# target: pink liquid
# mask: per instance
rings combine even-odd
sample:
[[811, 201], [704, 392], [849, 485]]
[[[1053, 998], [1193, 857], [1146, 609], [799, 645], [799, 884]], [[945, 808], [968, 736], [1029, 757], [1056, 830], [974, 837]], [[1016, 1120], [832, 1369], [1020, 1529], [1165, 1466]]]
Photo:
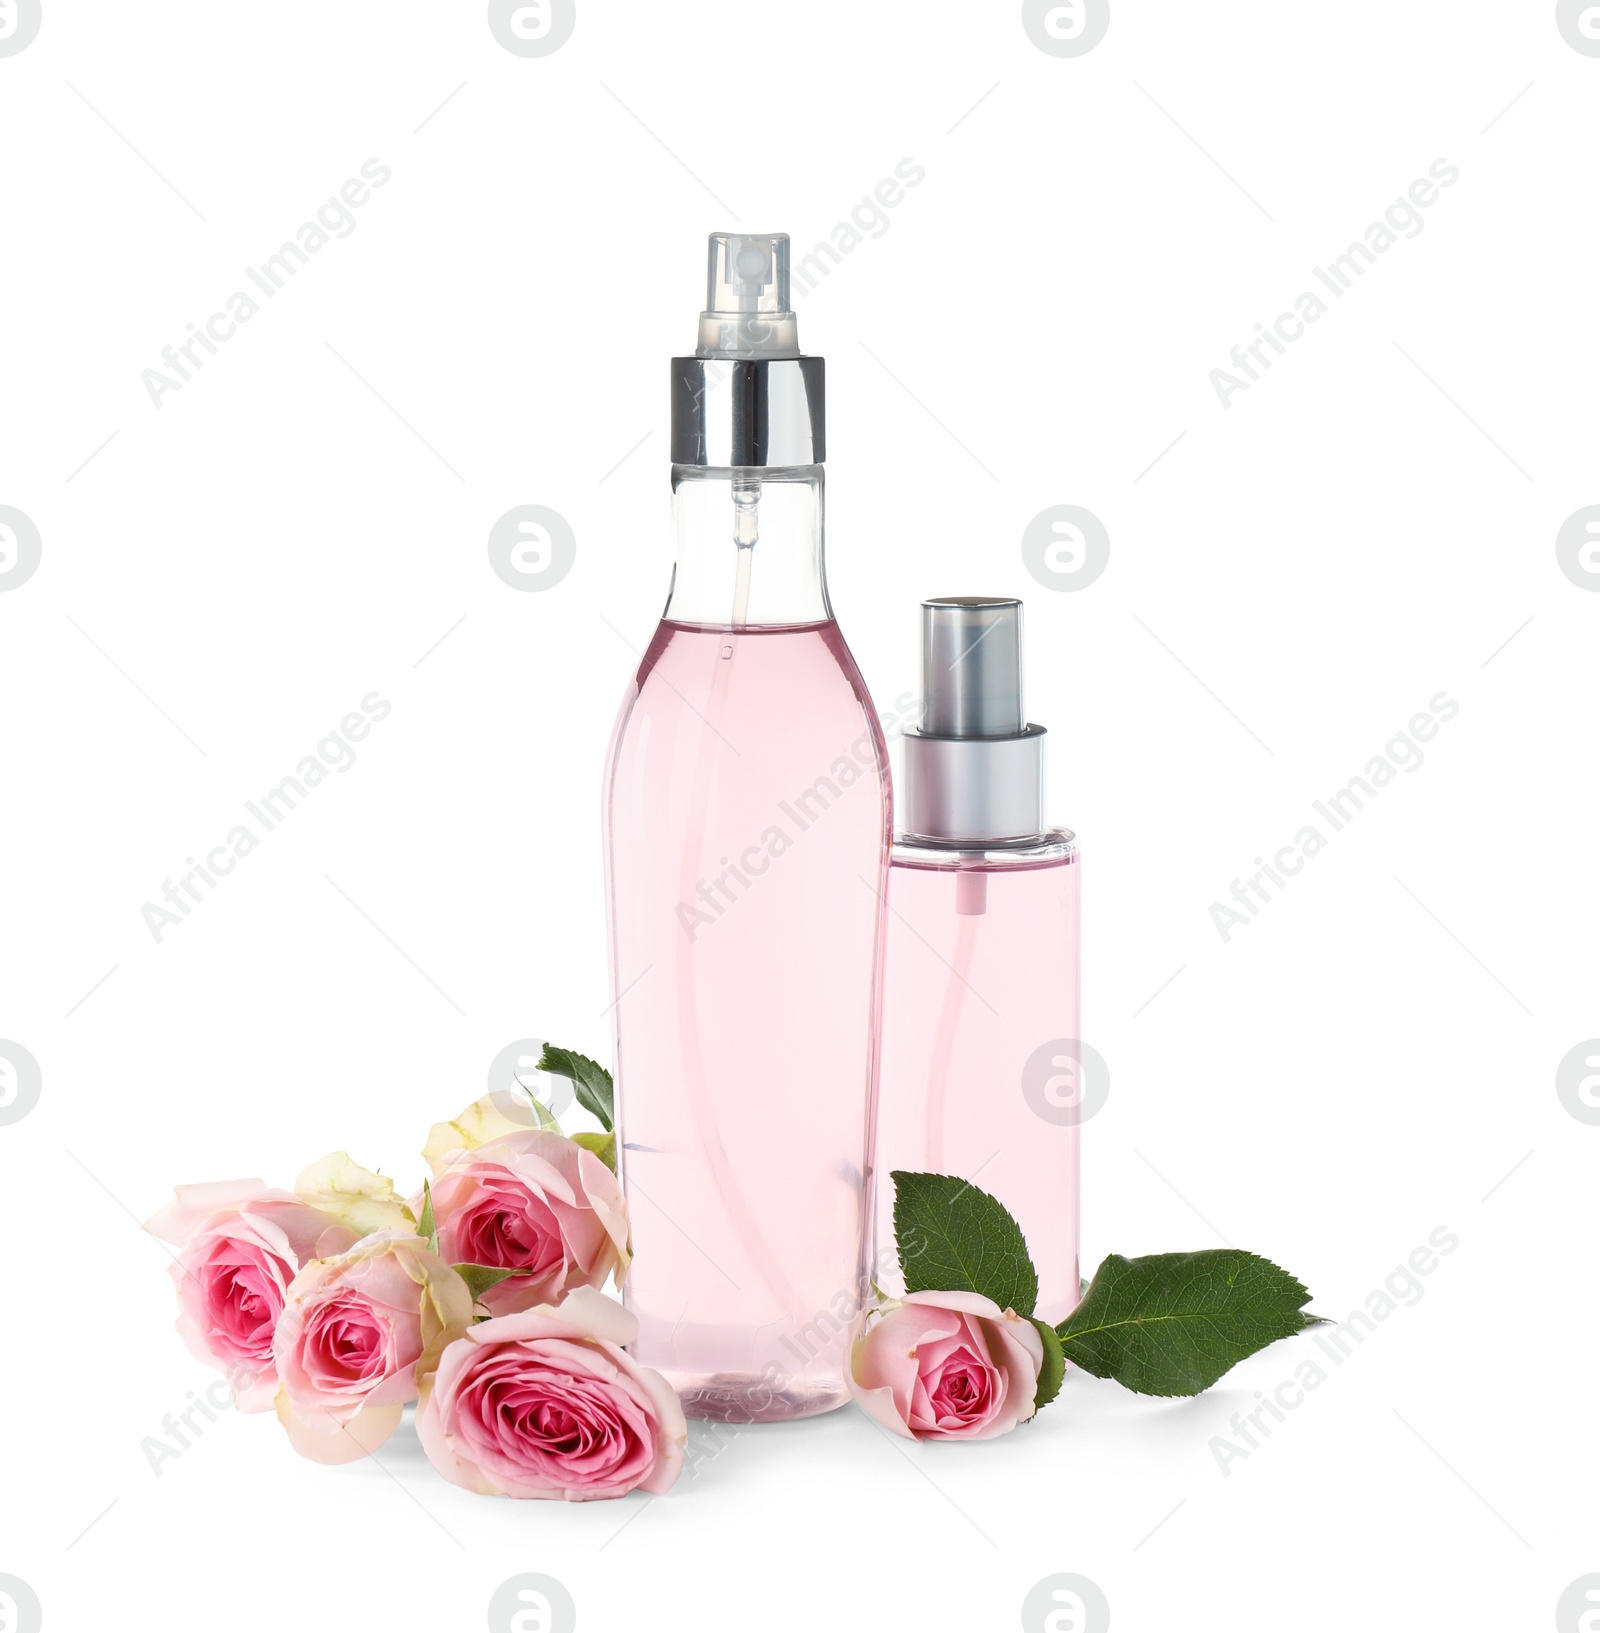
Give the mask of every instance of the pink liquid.
[[798, 627], [736, 629], [661, 623], [623, 707], [612, 748], [607, 821], [622, 1169], [636, 1253], [623, 1296], [641, 1323], [634, 1354], [678, 1387], [690, 1415], [743, 1421], [803, 1416], [843, 1404], [842, 1337], [861, 1299], [877, 1001], [881, 961], [880, 900], [889, 834], [889, 780], [883, 739], [855, 664], [832, 620]]
[[1079, 1299], [1079, 1126], [1066, 1118], [1074, 1084], [1060, 1082], [1062, 1067], [1032, 1068], [1032, 1098], [1024, 1081], [1030, 1062], [1051, 1040], [1079, 1038], [1078, 929], [1080, 867], [1075, 851], [1047, 862], [955, 867], [908, 865], [898, 853], [889, 871], [887, 949], [876, 1149], [876, 1272], [884, 1291], [904, 1291], [893, 1237], [893, 1169], [958, 1175], [996, 1197], [1020, 1223], [1039, 1276], [1037, 1314], [1054, 1324], [1068, 1315]]

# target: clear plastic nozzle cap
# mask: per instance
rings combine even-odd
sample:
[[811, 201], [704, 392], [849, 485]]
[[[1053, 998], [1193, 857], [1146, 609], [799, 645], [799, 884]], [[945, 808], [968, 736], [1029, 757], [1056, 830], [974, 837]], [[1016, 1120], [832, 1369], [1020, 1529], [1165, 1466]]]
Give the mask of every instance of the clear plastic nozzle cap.
[[714, 233], [709, 237], [707, 309], [700, 316], [697, 357], [751, 358], [798, 357], [797, 319], [790, 306], [790, 242], [787, 234]]

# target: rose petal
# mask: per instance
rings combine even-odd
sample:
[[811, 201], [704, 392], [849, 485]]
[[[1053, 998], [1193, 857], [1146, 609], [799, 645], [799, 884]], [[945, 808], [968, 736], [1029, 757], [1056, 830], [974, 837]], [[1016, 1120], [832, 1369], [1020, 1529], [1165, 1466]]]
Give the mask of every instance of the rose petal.
[[356, 1461], [370, 1454], [387, 1441], [403, 1418], [403, 1406], [397, 1405], [366, 1408], [341, 1424], [325, 1418], [310, 1423], [295, 1413], [286, 1391], [280, 1389], [275, 1401], [276, 1414], [296, 1452], [310, 1460], [329, 1465], [338, 1465]]

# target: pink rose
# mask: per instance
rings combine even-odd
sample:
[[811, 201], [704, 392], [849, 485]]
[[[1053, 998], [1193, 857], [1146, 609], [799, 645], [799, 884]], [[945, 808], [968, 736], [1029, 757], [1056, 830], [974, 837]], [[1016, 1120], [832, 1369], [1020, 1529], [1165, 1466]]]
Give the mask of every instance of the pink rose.
[[911, 1439], [992, 1438], [1033, 1416], [1044, 1343], [1032, 1323], [972, 1292], [920, 1292], [863, 1313], [853, 1329], [848, 1386], [859, 1404], [885, 1427]]
[[503, 1135], [469, 1151], [457, 1150], [441, 1158], [431, 1188], [441, 1254], [449, 1261], [530, 1271], [507, 1279], [485, 1293], [481, 1302], [496, 1316], [561, 1300], [573, 1287], [598, 1287], [614, 1272], [620, 1284], [630, 1259], [627, 1211], [616, 1176], [597, 1155], [556, 1132], [525, 1130]]
[[278, 1388], [272, 1352], [273, 1334], [291, 1282], [304, 1264], [321, 1254], [341, 1251], [356, 1240], [356, 1233], [323, 1212], [284, 1192], [268, 1189], [260, 1179], [176, 1187], [174, 1201], [151, 1218], [144, 1227], [180, 1250], [170, 1267], [179, 1298], [178, 1330], [193, 1355], [227, 1373], [240, 1411], [270, 1410]]
[[575, 1501], [622, 1496], [635, 1488], [658, 1494], [670, 1489], [682, 1470], [687, 1428], [678, 1398], [664, 1377], [635, 1363], [620, 1347], [637, 1337], [637, 1318], [601, 1293], [579, 1287], [558, 1307], [543, 1307], [482, 1322], [451, 1343], [425, 1383], [416, 1419], [417, 1434], [431, 1462], [447, 1480], [479, 1494]]
[[397, 1230], [372, 1233], [338, 1256], [312, 1261], [295, 1278], [275, 1334], [274, 1353], [280, 1384], [277, 1412], [297, 1452], [319, 1462], [342, 1463], [367, 1454], [385, 1441], [401, 1420], [404, 1404], [417, 1398], [420, 1381], [447, 1343], [472, 1323], [472, 1296], [463, 1279], [416, 1235]]

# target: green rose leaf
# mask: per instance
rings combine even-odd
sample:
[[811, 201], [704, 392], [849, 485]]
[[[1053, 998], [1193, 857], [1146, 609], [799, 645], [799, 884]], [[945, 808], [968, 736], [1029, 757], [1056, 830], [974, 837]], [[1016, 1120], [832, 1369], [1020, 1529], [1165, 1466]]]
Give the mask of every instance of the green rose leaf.
[[431, 1195], [431, 1183], [425, 1179], [424, 1184], [424, 1202], [417, 1228], [418, 1235], [426, 1241], [430, 1252], [437, 1253], [439, 1247], [438, 1234], [433, 1203]]
[[573, 1051], [547, 1044], [537, 1065], [537, 1069], [566, 1077], [573, 1081], [576, 1097], [581, 1105], [597, 1118], [608, 1133], [614, 1129], [613, 1082], [611, 1074], [591, 1059]]
[[529, 1273], [523, 1270], [486, 1266], [468, 1263], [462, 1263], [452, 1266], [466, 1283], [475, 1304], [481, 1301], [484, 1293], [511, 1277]]
[[540, 1130], [560, 1134], [562, 1131], [558, 1121], [550, 1110], [527, 1085], [519, 1083], [519, 1087], [528, 1102]]
[[993, 1196], [954, 1176], [895, 1171], [892, 1176], [895, 1187], [894, 1221], [896, 1242], [907, 1291], [972, 1291], [1021, 1316], [1032, 1317], [1038, 1292], [1037, 1278], [1020, 1226]]
[[616, 1147], [616, 1137], [614, 1131], [603, 1134], [589, 1132], [579, 1132], [570, 1137], [572, 1142], [594, 1153], [615, 1173], [617, 1168]]
[[1317, 1323], [1302, 1310], [1311, 1295], [1297, 1279], [1269, 1261], [1248, 1252], [1230, 1248], [1129, 1258], [1112, 1254], [1103, 1261], [1080, 1305], [1057, 1329], [1067, 1359], [1095, 1376], [1113, 1379], [1133, 1391], [1154, 1396], [1191, 1396], [1207, 1389], [1238, 1362], [1275, 1341]]
[[1035, 1317], [1030, 1319], [1042, 1338], [1044, 1345], [1044, 1356], [1036, 1394], [1036, 1409], [1041, 1408], [1053, 1401], [1059, 1393], [1065, 1374], [1065, 1355], [1061, 1341], [1054, 1329], [1041, 1319]]

